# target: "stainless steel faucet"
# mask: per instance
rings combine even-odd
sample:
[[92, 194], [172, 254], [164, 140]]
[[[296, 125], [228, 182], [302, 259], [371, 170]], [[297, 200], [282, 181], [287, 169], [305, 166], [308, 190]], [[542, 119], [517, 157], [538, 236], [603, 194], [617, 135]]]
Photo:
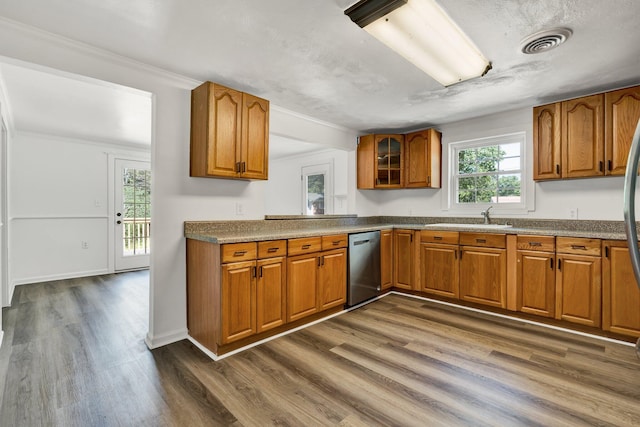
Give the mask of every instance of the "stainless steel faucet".
[[489, 206], [486, 210], [481, 212], [481, 214], [484, 218], [484, 224], [490, 224], [490, 219], [489, 210], [494, 206]]

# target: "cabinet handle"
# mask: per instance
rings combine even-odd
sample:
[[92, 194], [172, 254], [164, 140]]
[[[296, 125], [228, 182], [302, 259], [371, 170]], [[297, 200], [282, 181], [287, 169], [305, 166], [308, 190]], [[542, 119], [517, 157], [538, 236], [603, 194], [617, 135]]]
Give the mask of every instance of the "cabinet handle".
[[245, 250], [241, 251], [235, 251], [233, 255], [234, 256], [242, 256], [246, 254], [248, 252]]
[[413, 239], [413, 233], [411, 233], [410, 236], [410, 243], [412, 243]]
[[529, 242], [527, 243], [531, 246], [533, 246], [537, 247], [542, 246], [542, 243], [540, 242]]
[[321, 265], [324, 266], [325, 262], [325, 258], [323, 255], [321, 258]]
[[561, 259], [558, 259], [557, 263], [557, 267], [558, 271], [561, 271]]
[[572, 243], [571, 247], [572, 249], [577, 250], [586, 250], [586, 246], [584, 245], [573, 245]]
[[320, 267], [321, 265], [321, 257], [318, 257], [317, 260], [317, 267]]
[[612, 171], [612, 161], [610, 160], [608, 160], [608, 170], [611, 171]]
[[475, 241], [476, 239], [476, 243], [486, 243], [486, 239], [482, 239], [476, 238]]
[[440, 236], [433, 236], [433, 239], [436, 240], [442, 240], [442, 237]]
[[257, 270], [255, 266], [253, 267], [252, 268], [252, 278], [256, 278], [257, 272]]
[[460, 250], [460, 260], [462, 260], [463, 256], [463, 250]]
[[454, 250], [454, 256], [457, 261], [458, 258], [458, 250]]
[[246, 162], [242, 162], [242, 173], [246, 172]]
[[599, 171], [602, 172], [604, 168], [604, 163], [605, 162], [601, 161], [599, 163]]
[[556, 164], [556, 174], [559, 175], [560, 173], [560, 165], [558, 164]]
[[278, 250], [278, 248], [268, 248], [267, 252], [270, 253], [277, 252]]
[[262, 278], [263, 276], [263, 269], [262, 265], [259, 269], [259, 277]]
[[241, 171], [241, 163], [239, 162], [238, 161], [235, 165], [235, 171], [236, 173], [240, 173]]
[[609, 247], [607, 246], [605, 246], [605, 257], [608, 258], [609, 258]]
[[430, 186], [431, 184], [431, 180], [429, 175], [427, 178], [427, 185]]
[[302, 246], [302, 248], [303, 250], [308, 249], [312, 246], [310, 244], [306, 244]]
[[554, 268], [554, 259], [552, 258], [550, 258], [550, 267], [552, 271]]
[[342, 240], [336, 240], [338, 241], [334, 241], [331, 243], [335, 246], [339, 245], [341, 241]]

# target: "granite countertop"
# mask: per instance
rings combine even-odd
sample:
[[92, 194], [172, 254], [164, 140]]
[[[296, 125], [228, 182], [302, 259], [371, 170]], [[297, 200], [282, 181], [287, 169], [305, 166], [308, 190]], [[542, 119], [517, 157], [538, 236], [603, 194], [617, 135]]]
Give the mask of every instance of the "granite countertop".
[[[397, 228], [419, 230], [457, 231], [484, 233], [540, 235], [618, 240], [627, 240], [622, 223], [618, 221], [515, 220], [510, 222], [514, 223], [512, 227], [491, 229], [477, 228], [477, 222], [471, 222], [468, 218], [459, 220], [464, 223], [455, 222], [456, 218], [377, 217], [355, 218], [329, 218], [323, 219], [297, 220], [292, 219], [282, 220], [228, 221], [185, 221], [185, 238], [221, 244], [254, 241], [259, 241], [354, 233]], [[437, 225], [445, 223], [456, 223], [456, 225]], [[496, 219], [495, 223], [506, 223]]]

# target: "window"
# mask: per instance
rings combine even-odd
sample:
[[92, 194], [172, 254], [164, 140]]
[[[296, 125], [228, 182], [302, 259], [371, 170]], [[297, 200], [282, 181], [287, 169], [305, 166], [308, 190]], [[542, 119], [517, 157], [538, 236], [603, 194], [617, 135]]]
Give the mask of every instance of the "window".
[[526, 207], [526, 186], [523, 182], [524, 152], [525, 133], [517, 133], [507, 135], [453, 143], [449, 144], [451, 178], [450, 187], [450, 207], [458, 210], [475, 209], [491, 205], [500, 208], [520, 210]]
[[301, 173], [302, 179], [302, 199], [303, 203], [302, 210], [302, 215], [321, 215], [333, 213], [333, 164], [330, 163], [307, 166], [302, 167]]

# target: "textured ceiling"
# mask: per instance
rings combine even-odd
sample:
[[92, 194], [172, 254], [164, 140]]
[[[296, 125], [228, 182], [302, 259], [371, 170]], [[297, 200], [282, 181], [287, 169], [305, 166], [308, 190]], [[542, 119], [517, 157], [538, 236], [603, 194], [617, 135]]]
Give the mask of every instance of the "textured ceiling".
[[[342, 12], [356, 0], [102, 0], [0, 0], [0, 16], [21, 22], [200, 80], [211, 80], [267, 98], [275, 105], [356, 130], [409, 130], [520, 107], [528, 107], [542, 103], [640, 82], [640, 0], [485, 0], [437, 0], [494, 65], [486, 77], [444, 88], [354, 24]], [[521, 39], [534, 32], [559, 26], [572, 28], [574, 34], [566, 44], [544, 54], [522, 55], [517, 48]]]

